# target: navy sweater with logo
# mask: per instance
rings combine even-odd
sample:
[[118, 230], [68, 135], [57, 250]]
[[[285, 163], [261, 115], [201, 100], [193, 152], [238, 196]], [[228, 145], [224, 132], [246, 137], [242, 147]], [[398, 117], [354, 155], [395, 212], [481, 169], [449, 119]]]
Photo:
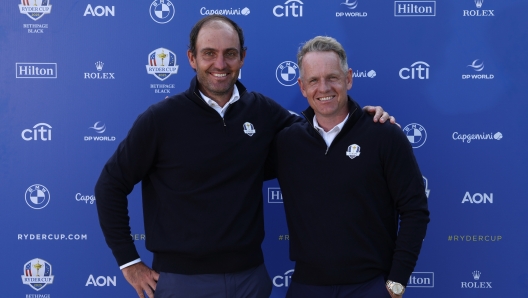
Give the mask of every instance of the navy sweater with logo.
[[291, 279], [296, 282], [315, 285], [333, 285], [361, 283], [382, 275], [405, 286], [416, 264], [429, 220], [429, 214], [423, 180], [409, 141], [397, 125], [374, 123], [369, 115], [364, 113], [354, 101], [349, 97], [350, 117], [329, 148], [320, 134], [314, 129], [312, 121], [315, 112], [310, 108], [303, 113], [309, 122], [295, 123], [278, 134], [275, 146], [277, 173], [283, 196], [289, 230], [291, 260], [296, 261], [295, 271]]
[[95, 188], [96, 200], [100, 223], [107, 243], [111, 249], [119, 266], [139, 258], [131, 236], [127, 206], [127, 197], [136, 183], [141, 182], [146, 248], [154, 253], [153, 270], [185, 274], [227, 273], [244, 270], [264, 263], [261, 245], [264, 236], [262, 186], [264, 175], [263, 167], [273, 138], [282, 129], [301, 118], [290, 113], [272, 100], [258, 93], [247, 91], [241, 83], [236, 82], [241, 98], [229, 106], [223, 118], [201, 98], [195, 77], [186, 92], [168, 98], [151, 106], [139, 116], [128, 133], [104, 167]]

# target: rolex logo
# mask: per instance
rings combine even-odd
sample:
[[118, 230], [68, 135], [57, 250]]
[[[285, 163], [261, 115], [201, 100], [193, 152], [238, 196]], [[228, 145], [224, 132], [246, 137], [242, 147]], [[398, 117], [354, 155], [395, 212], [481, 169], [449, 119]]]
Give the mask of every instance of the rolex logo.
[[100, 61], [99, 61], [95, 63], [97, 70], [100, 71], [103, 69], [104, 63]]
[[477, 8], [481, 8], [484, 1], [485, 0], [474, 0], [475, 3]]
[[480, 278], [481, 272], [477, 270], [475, 271], [473, 271], [472, 274], [475, 280], [479, 280]]

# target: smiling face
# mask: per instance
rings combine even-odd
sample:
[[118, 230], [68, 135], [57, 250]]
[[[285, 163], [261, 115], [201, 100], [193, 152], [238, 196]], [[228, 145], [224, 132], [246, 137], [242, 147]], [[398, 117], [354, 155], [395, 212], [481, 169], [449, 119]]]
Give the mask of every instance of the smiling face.
[[347, 98], [347, 92], [352, 86], [352, 70], [350, 69], [344, 73], [340, 63], [339, 57], [334, 51], [314, 51], [305, 54], [302, 61], [301, 72], [301, 76], [298, 81], [302, 93], [307, 99], [309, 104], [315, 112], [318, 121], [320, 125], [331, 125], [330, 129], [344, 120], [348, 113]]
[[239, 37], [237, 33], [231, 25], [221, 21], [215, 20], [209, 22], [202, 27], [198, 34], [196, 42], [196, 56], [193, 55], [191, 51], [187, 52], [188, 58], [191, 65], [196, 71], [200, 91], [215, 101], [222, 107], [229, 100], [232, 94], [234, 85], [237, 79], [245, 57], [245, 52], [241, 52]]

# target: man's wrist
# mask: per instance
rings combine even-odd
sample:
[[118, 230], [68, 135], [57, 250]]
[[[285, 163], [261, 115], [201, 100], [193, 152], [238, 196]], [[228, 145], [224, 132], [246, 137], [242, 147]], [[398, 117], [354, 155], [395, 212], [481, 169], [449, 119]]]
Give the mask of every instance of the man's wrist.
[[138, 263], [142, 261], [141, 260], [140, 258], [137, 259], [122, 265], [118, 268], [120, 268], [120, 270], [124, 270], [123, 269]]
[[401, 284], [390, 280], [387, 280], [386, 285], [390, 292], [395, 295], [398, 296], [402, 296], [405, 291], [405, 287]]

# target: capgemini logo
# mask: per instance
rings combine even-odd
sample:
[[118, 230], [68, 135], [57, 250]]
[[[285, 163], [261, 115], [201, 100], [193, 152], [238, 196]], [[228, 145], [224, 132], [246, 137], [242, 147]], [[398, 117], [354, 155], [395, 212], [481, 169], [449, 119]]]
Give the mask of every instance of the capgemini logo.
[[473, 271], [472, 274], [474, 278], [474, 280], [479, 280], [480, 278], [481, 272], [477, 270], [475, 271]]
[[100, 71], [103, 69], [104, 63], [100, 61], [99, 61], [95, 63], [97, 70]]
[[477, 8], [481, 8], [484, 1], [485, 0], [474, 0], [475, 3]]

